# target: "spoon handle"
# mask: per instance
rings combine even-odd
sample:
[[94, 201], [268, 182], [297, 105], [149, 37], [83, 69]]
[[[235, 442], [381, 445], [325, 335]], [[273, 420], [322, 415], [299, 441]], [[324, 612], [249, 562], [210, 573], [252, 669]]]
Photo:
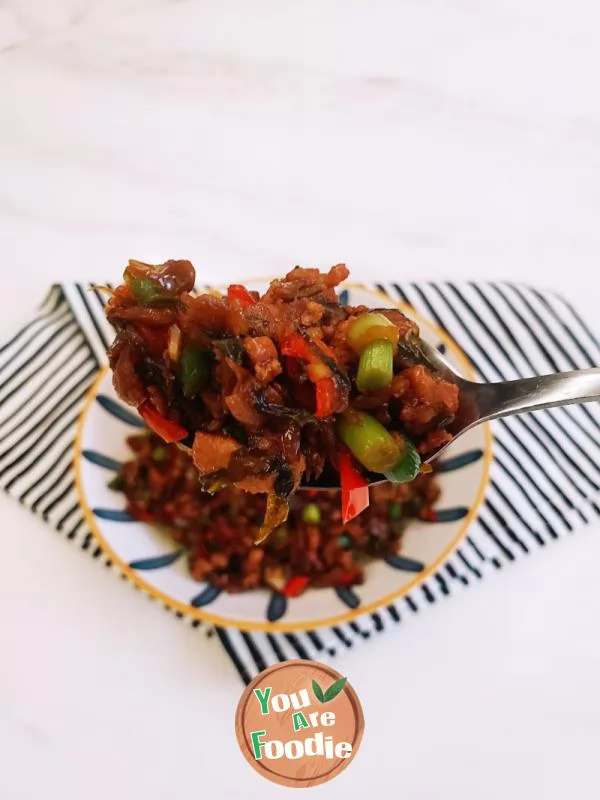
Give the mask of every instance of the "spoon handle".
[[600, 400], [600, 367], [591, 369], [574, 371], [490, 384], [478, 384], [474, 399], [477, 406], [479, 421], [484, 421], [528, 411]]

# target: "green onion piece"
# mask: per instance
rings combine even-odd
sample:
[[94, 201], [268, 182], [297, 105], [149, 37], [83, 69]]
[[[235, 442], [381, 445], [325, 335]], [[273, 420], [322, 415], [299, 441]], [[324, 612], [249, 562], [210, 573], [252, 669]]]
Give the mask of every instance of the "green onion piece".
[[401, 455], [401, 450], [390, 434], [380, 422], [370, 415], [363, 412], [354, 412], [338, 417], [336, 428], [338, 436], [350, 450], [355, 458], [370, 471], [384, 473], [395, 466]]
[[302, 515], [303, 521], [308, 524], [314, 525], [318, 525], [321, 520], [321, 511], [318, 505], [314, 503], [309, 503], [303, 508]]
[[388, 515], [391, 520], [401, 519], [402, 515], [402, 504], [398, 502], [392, 502], [388, 509]]
[[150, 306], [174, 300], [173, 296], [158, 284], [149, 278], [141, 275], [136, 275], [127, 268], [124, 273], [124, 278], [127, 285], [134, 297], [143, 305]]
[[411, 481], [418, 476], [421, 466], [421, 458], [413, 443], [409, 440], [405, 438], [403, 448], [399, 459], [392, 469], [384, 472], [386, 478], [393, 483], [403, 483]]
[[392, 343], [387, 340], [376, 340], [369, 343], [363, 351], [360, 358], [356, 380], [357, 386], [360, 392], [376, 391], [388, 387], [393, 380], [393, 365], [394, 351]]
[[347, 533], [342, 533], [338, 538], [338, 543], [342, 548], [346, 548], [350, 546], [351, 544], [351, 540]]
[[395, 353], [398, 342], [399, 335], [398, 330], [395, 325], [383, 315], [376, 313], [369, 313], [356, 318], [349, 326], [346, 335], [346, 341], [359, 356], [371, 341], [382, 340], [386, 340], [390, 342]]
[[159, 462], [164, 461], [167, 455], [167, 451], [166, 448], [158, 446], [160, 447], [155, 448], [152, 454], [153, 460]]
[[197, 395], [208, 383], [210, 376], [210, 354], [206, 351], [199, 348], [193, 345], [187, 345], [183, 351], [181, 357], [179, 374], [184, 396], [189, 399]]

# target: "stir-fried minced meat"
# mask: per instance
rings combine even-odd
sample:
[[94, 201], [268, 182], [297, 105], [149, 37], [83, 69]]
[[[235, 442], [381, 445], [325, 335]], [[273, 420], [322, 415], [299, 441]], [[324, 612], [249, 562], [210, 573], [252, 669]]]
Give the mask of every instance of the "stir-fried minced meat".
[[389, 484], [373, 487], [370, 507], [363, 515], [343, 525], [336, 491], [301, 491], [293, 498], [287, 522], [276, 529], [272, 536], [260, 545], [253, 544], [266, 510], [264, 497], [226, 488], [211, 496], [201, 490], [196, 470], [190, 457], [175, 444], [164, 444], [157, 435], [138, 434], [128, 439], [133, 458], [125, 462], [112, 486], [126, 493], [128, 511], [135, 519], [164, 526], [172, 539], [187, 548], [190, 573], [197, 581], [206, 581], [229, 592], [236, 592], [262, 587], [292, 595], [311, 587], [348, 586], [363, 583], [364, 568], [370, 559], [384, 558], [400, 552], [406, 522], [415, 517], [430, 520], [435, 516], [431, 506], [439, 497], [439, 489], [433, 473], [421, 476], [411, 483], [398, 485]]
[[[419, 359], [419, 327], [398, 309], [375, 309], [340, 304], [336, 289], [349, 275], [346, 266], [338, 263], [327, 272], [297, 267], [281, 279], [274, 280], [263, 294], [232, 284], [224, 297], [211, 292], [194, 296], [195, 271], [189, 261], [170, 261], [157, 267], [131, 261], [124, 273], [124, 284], [116, 289], [107, 305], [106, 314], [118, 333], [108, 353], [117, 393], [124, 401], [137, 407], [148, 424], [167, 441], [197, 438], [191, 451], [204, 488], [231, 485], [250, 493], [274, 493], [282, 502], [290, 499], [302, 482], [316, 481], [339, 470], [339, 452], [348, 447], [353, 459], [338, 481], [347, 481], [350, 468], [364, 476], [374, 472], [400, 484], [418, 476], [422, 458], [452, 438], [452, 425], [460, 405], [458, 387], [435, 374]], [[267, 517], [281, 516], [282, 504], [271, 500]]]

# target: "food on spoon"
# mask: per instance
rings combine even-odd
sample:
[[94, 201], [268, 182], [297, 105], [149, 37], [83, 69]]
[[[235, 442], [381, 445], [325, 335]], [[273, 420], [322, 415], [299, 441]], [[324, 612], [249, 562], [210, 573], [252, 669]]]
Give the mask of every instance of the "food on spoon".
[[185, 547], [191, 576], [229, 592], [236, 592], [265, 587], [290, 597], [304, 592], [307, 588], [352, 586], [363, 583], [365, 566], [372, 560], [386, 558], [400, 553], [405, 528], [411, 518], [434, 519], [432, 505], [438, 498], [439, 490], [434, 473], [422, 475], [410, 483], [372, 486], [370, 507], [363, 514], [344, 525], [342, 521], [337, 490], [298, 492], [291, 500], [288, 520], [258, 547], [254, 543], [265, 513], [265, 498], [228, 487], [211, 496], [201, 490], [191, 457], [175, 444], [166, 444], [155, 434], [140, 433], [127, 439], [132, 453], [110, 485], [126, 494], [128, 512], [137, 520], [160, 525], [174, 541]]
[[341, 304], [335, 290], [349, 275], [344, 264], [333, 266], [327, 273], [296, 267], [283, 278], [273, 281], [263, 295], [239, 285], [230, 286], [225, 297], [213, 293], [193, 294], [196, 272], [189, 261], [169, 261], [156, 267], [131, 260], [124, 273], [124, 283], [116, 288], [105, 309], [118, 334], [109, 352], [115, 390], [124, 401], [136, 407], [150, 428], [168, 442], [179, 442], [190, 448], [203, 490], [214, 492], [226, 485], [268, 497], [259, 542], [286, 519], [289, 501], [302, 482], [307, 485], [323, 476], [340, 474], [344, 522], [368, 506], [367, 477], [373, 472], [395, 483], [411, 481], [422, 471], [421, 458], [452, 438], [450, 427], [459, 406], [458, 387], [434, 374], [419, 360], [419, 327], [398, 309], [375, 309]]

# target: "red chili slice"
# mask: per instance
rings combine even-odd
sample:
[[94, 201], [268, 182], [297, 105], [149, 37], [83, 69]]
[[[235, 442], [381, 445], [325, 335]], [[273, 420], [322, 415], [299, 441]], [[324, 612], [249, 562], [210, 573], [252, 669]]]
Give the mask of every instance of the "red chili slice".
[[300, 334], [294, 333], [285, 338], [281, 343], [280, 348], [282, 355], [302, 359], [306, 361], [310, 360], [311, 356], [307, 342]]
[[155, 522], [155, 515], [148, 511], [132, 503], [131, 502], [128, 509], [131, 516], [138, 521], [145, 522]]
[[316, 384], [316, 417], [326, 417], [332, 414], [334, 409], [336, 394], [335, 383], [332, 378], [326, 378], [319, 380]]
[[303, 593], [310, 581], [309, 577], [305, 576], [293, 576], [286, 583], [283, 590], [283, 594], [287, 597], [296, 597]]
[[337, 580], [340, 584], [345, 585], [350, 585], [356, 583], [358, 575], [356, 571], [345, 571], [337, 576]]
[[256, 303], [257, 301], [245, 287], [241, 285], [233, 284], [228, 287], [228, 300], [236, 299], [240, 301], [242, 305], [247, 306]]
[[369, 490], [368, 483], [357, 470], [354, 465], [352, 457], [347, 449], [342, 447], [339, 452], [339, 467], [342, 498], [342, 521], [344, 525], [365, 510], [369, 504]]
[[138, 412], [150, 428], [166, 442], [174, 442], [179, 441], [187, 437], [188, 433], [183, 427], [166, 418], [161, 414], [149, 403], [145, 402], [138, 408]]
[[146, 345], [152, 354], [160, 356], [167, 348], [167, 329], [159, 327], [154, 327], [139, 325], [136, 329], [143, 339]]

